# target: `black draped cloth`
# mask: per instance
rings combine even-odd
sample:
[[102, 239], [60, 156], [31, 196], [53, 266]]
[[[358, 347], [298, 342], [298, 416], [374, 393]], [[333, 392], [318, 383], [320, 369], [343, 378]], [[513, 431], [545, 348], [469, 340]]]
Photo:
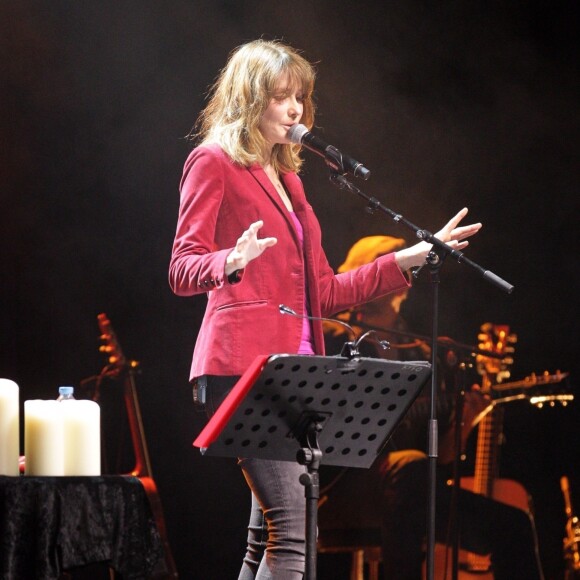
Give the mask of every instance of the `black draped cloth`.
[[137, 477], [115, 475], [95, 477], [42, 477], [24, 476], [16, 477], [0, 476], [0, 579], [5, 580], [56, 580], [65, 570], [94, 563], [106, 562], [125, 579], [147, 579], [162, 554], [162, 544], [145, 490]]

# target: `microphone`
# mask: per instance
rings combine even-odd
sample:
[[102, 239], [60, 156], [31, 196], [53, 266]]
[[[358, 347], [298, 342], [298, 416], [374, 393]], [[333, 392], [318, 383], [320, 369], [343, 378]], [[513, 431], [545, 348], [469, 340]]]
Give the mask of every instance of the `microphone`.
[[366, 181], [370, 176], [370, 171], [361, 163], [352, 158], [347, 155], [343, 154], [335, 147], [326, 143], [321, 139], [312, 134], [303, 124], [296, 124], [291, 126], [287, 133], [287, 138], [293, 143], [301, 145], [306, 148], [324, 158], [327, 164], [333, 169], [342, 175], [349, 173], [356, 177], [360, 177]]
[[368, 339], [375, 343], [383, 349], [387, 349], [391, 347], [388, 341], [377, 339], [375, 330], [369, 330], [357, 338], [356, 332], [350, 325], [343, 321], [335, 319], [297, 314], [292, 308], [280, 303], [279, 308], [280, 313], [290, 315], [299, 318], [305, 318], [309, 320], [317, 320], [338, 323], [347, 329], [352, 337], [352, 340], [345, 343], [340, 356], [351, 358], [360, 355], [358, 347], [363, 340]]
[[279, 304], [279, 309], [280, 313], [294, 316], [300, 318], [306, 318], [310, 320], [317, 320], [330, 322], [339, 324], [346, 328], [353, 339], [356, 338], [356, 334], [353, 328], [348, 324], [340, 320], [328, 318], [316, 317], [305, 315], [301, 315], [297, 313], [291, 308], [283, 304]]

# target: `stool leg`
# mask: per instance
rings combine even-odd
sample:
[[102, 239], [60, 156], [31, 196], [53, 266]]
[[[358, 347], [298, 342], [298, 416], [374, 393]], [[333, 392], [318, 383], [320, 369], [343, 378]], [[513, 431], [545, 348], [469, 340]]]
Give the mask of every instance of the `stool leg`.
[[364, 580], [364, 550], [360, 549], [362, 550], [357, 550], [352, 553], [351, 574], [350, 576], [351, 580]]
[[369, 562], [369, 580], [379, 580], [379, 562], [373, 560]]

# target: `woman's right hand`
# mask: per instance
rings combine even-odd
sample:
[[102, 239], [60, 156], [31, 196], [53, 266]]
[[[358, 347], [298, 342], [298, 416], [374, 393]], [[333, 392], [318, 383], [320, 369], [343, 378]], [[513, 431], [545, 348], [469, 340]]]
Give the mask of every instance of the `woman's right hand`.
[[241, 270], [245, 268], [249, 262], [260, 256], [267, 248], [274, 246], [277, 242], [276, 237], [270, 237], [258, 239], [258, 231], [263, 227], [263, 220], [252, 223], [249, 227], [238, 239], [235, 247], [226, 259], [225, 274], [228, 276], [237, 270]]

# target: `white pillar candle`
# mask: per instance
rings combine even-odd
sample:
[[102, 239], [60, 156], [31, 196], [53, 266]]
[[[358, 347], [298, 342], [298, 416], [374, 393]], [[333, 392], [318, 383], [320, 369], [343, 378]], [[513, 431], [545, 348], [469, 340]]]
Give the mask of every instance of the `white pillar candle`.
[[64, 475], [63, 425], [61, 403], [53, 400], [29, 400], [24, 402], [24, 417], [25, 427], [24, 431], [26, 464], [26, 474], [37, 476], [60, 476]]
[[64, 474], [68, 476], [97, 476], [101, 474], [100, 433], [100, 407], [96, 402], [88, 400], [69, 400], [61, 402], [64, 427]]
[[19, 431], [19, 387], [14, 381], [7, 379], [0, 378], [0, 475], [15, 476], [19, 475], [19, 456], [20, 452], [19, 443], [20, 438]]

